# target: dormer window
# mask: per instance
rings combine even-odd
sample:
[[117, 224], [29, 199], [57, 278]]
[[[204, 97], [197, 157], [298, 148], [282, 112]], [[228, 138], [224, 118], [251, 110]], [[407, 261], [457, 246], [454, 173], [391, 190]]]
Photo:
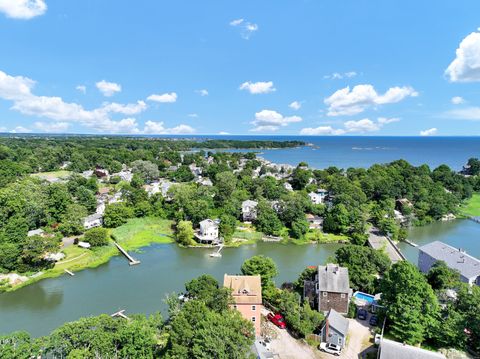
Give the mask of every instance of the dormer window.
[[247, 289], [243, 289], [241, 292], [241, 294], [247, 295], [248, 293], [249, 295], [249, 291]]

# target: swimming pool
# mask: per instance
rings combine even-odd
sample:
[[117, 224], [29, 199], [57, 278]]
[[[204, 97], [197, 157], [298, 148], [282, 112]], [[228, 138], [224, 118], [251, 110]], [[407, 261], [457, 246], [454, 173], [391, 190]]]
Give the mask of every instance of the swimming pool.
[[375, 300], [373, 295], [372, 295], [356, 291], [353, 295], [354, 298], [364, 301], [369, 304], [372, 304]]

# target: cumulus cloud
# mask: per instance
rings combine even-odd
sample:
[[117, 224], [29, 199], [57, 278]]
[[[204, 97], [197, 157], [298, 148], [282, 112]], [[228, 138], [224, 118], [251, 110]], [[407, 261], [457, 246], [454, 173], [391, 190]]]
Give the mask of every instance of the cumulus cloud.
[[248, 91], [252, 94], [261, 94], [270, 93], [276, 91], [276, 87], [275, 89], [272, 81], [264, 82], [252, 82], [248, 81], [243, 83], [242, 83], [239, 88], [240, 90], [244, 90]]
[[0, 12], [4, 13], [8, 17], [16, 19], [22, 19], [27, 20], [37, 16], [43, 15], [47, 11], [47, 6], [44, 0], [0, 0]]
[[113, 96], [116, 93], [121, 91], [121, 85], [112, 82], [108, 82], [104, 80], [97, 82], [96, 85], [97, 88], [104, 96], [109, 97]]
[[473, 82], [480, 81], [480, 28], [478, 32], [473, 32], [463, 39], [456, 51], [456, 57], [450, 64], [445, 72], [451, 82]]
[[311, 127], [307, 128], [303, 128], [300, 132], [300, 134], [305, 135], [341, 135], [351, 133], [360, 133], [375, 132], [380, 130], [384, 125], [400, 121], [400, 118], [391, 118], [379, 117], [376, 122], [369, 119], [363, 119], [356, 121], [347, 121], [343, 124], [344, 128], [340, 128], [336, 129], [331, 126], [321, 126], [314, 128]]
[[251, 122], [255, 127], [250, 131], [261, 132], [272, 132], [277, 130], [281, 127], [287, 126], [290, 123], [301, 122], [302, 118], [298, 116], [288, 116], [286, 117], [279, 113], [275, 111], [271, 110], [262, 110], [262, 111], [255, 113], [255, 119]]
[[[35, 127], [46, 132], [58, 132], [64, 130], [69, 123], [76, 123], [99, 132], [114, 133], [151, 133], [155, 132], [162, 133], [192, 133], [193, 128], [186, 125], [180, 125], [170, 128], [163, 127], [163, 122], [148, 121], [142, 130], [134, 118], [113, 119], [112, 116], [120, 114], [129, 116], [140, 113], [147, 109], [145, 101], [139, 101], [131, 104], [105, 103], [100, 107], [88, 111], [81, 104], [65, 102], [61, 97], [49, 96], [36, 96], [32, 91], [36, 81], [20, 76], [12, 76], [0, 71], [0, 98], [14, 102], [11, 109], [26, 115], [49, 119], [55, 121], [54, 123], [36, 122]], [[15, 128], [15, 132], [26, 132], [24, 128]]]
[[233, 20], [229, 23], [230, 26], [235, 27], [240, 29], [240, 34], [242, 38], [248, 40], [251, 36], [252, 34], [256, 32], [259, 28], [257, 24], [246, 21], [242, 18], [237, 19]]
[[176, 93], [174, 92], [170, 92], [172, 93], [157, 94], [153, 94], [147, 97], [147, 101], [148, 100], [161, 103], [172, 103], [176, 102], [178, 97]]
[[86, 94], [86, 86], [82, 85], [78, 85], [77, 87], [76, 85], [76, 90], [77, 90], [83, 93], [84, 94]]
[[451, 103], [456, 105], [464, 103], [465, 101], [462, 97], [458, 96], [454, 96], [456, 97], [452, 97], [451, 102]]
[[29, 129], [22, 126], [18, 126], [8, 132], [13, 133], [30, 133], [33, 132]]
[[202, 89], [195, 91], [201, 96], [208, 96], [209, 94], [208, 90], [206, 89]]
[[55, 122], [51, 123], [41, 122], [35, 122], [34, 127], [42, 132], [51, 133], [60, 133], [64, 132], [68, 129], [70, 124], [66, 122]]
[[471, 120], [476, 121], [480, 120], [480, 107], [476, 107], [472, 106], [473, 107], [468, 107], [460, 109], [453, 110], [446, 113], [446, 117], [448, 117], [456, 119]]
[[356, 76], [358, 74], [354, 71], [348, 71], [350, 72], [341, 73], [335, 72], [331, 74], [327, 75], [324, 76], [324, 79], [338, 79], [351, 78]]
[[437, 128], [431, 128], [426, 130], [420, 131], [420, 136], [430, 136], [434, 135], [438, 132]]
[[301, 103], [298, 101], [293, 101], [293, 102], [289, 104], [289, 107], [294, 110], [299, 110], [301, 107]]
[[368, 108], [374, 106], [392, 103], [396, 103], [401, 101], [407, 97], [415, 97], [419, 95], [413, 88], [404, 86], [405, 87], [394, 87], [390, 88], [383, 94], [378, 94], [372, 85], [366, 84], [354, 86], [351, 90], [348, 86], [342, 89], [338, 90], [329, 97], [324, 100], [324, 103], [329, 106], [327, 116], [354, 115], [363, 112]]

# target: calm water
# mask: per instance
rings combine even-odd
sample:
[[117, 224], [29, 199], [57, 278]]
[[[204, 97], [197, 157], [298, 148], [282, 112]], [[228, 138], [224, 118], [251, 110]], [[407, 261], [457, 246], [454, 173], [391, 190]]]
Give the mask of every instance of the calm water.
[[338, 137], [276, 136], [236, 136], [229, 138], [247, 139], [298, 140], [313, 144], [315, 146], [289, 149], [263, 150], [261, 156], [273, 162], [295, 165], [302, 161], [307, 162], [312, 168], [325, 168], [331, 166], [336, 166], [340, 168], [357, 167], [369, 167], [376, 163], [386, 163], [403, 158], [414, 165], [428, 164], [432, 169], [442, 164], [446, 164], [456, 170], [460, 170], [470, 157], [480, 157], [480, 137], [366, 137], [350, 136]]

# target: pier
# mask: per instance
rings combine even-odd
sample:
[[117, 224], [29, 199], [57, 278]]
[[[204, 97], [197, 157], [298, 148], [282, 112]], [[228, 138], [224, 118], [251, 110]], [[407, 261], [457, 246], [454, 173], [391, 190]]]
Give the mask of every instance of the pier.
[[74, 276], [75, 274], [67, 269], [64, 269], [65, 272], [71, 276]]
[[410, 241], [406, 239], [404, 239], [404, 243], [405, 242], [413, 247], [418, 247], [418, 246], [417, 244]]
[[115, 318], [116, 317], [120, 317], [127, 320], [131, 320], [130, 319], [127, 315], [124, 314], [125, 310], [121, 310], [119, 311], [112, 314], [111, 313], [111, 317]]
[[115, 245], [124, 256], [128, 259], [129, 263], [129, 265], [136, 265], [141, 263], [140, 261], [136, 260], [128, 254], [128, 252], [123, 249], [117, 242], [114, 242]]
[[385, 250], [385, 252], [390, 259], [393, 264], [406, 259], [399, 249], [391, 239], [385, 236], [380, 235], [378, 229], [372, 228], [369, 233], [368, 243], [371, 248], [378, 250]]

